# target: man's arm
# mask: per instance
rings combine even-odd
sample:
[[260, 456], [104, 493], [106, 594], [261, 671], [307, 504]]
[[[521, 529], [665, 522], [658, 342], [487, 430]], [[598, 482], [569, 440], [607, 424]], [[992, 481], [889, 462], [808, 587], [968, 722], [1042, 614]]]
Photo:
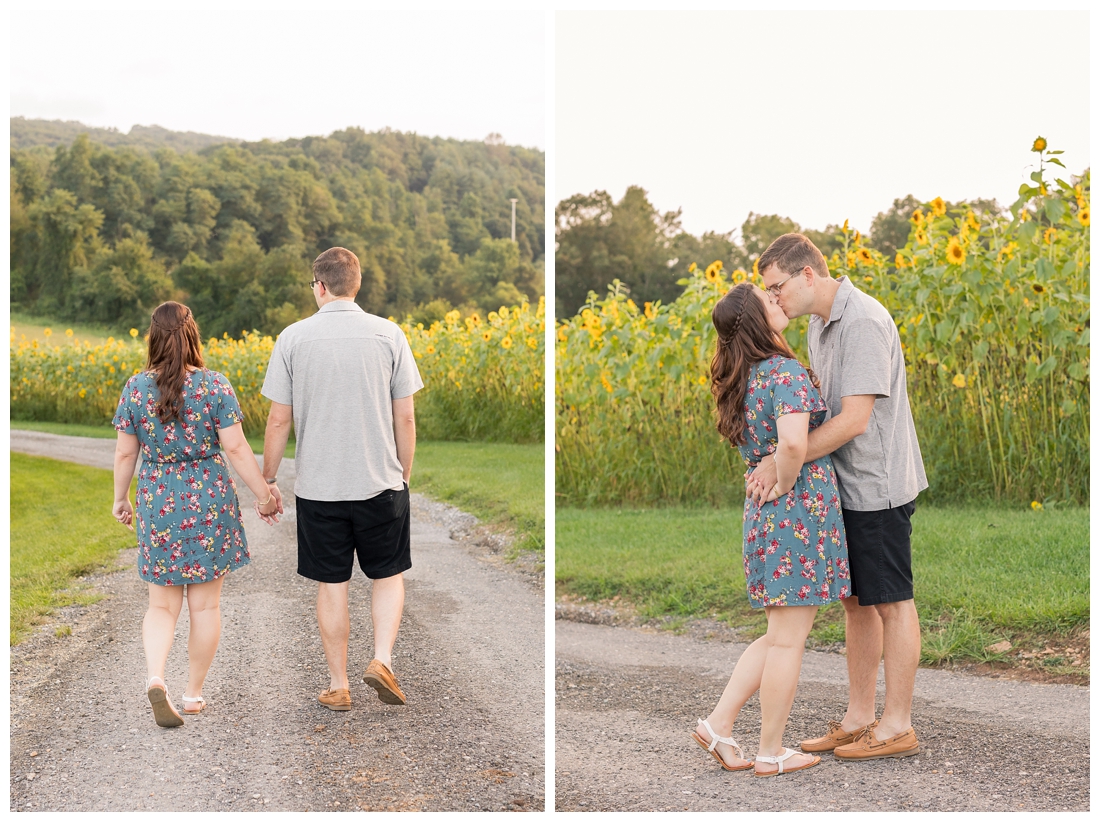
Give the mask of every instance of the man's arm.
[[[279, 403], [272, 401], [265, 432], [263, 458], [263, 475], [266, 481], [276, 477], [283, 457], [293, 421], [292, 406]], [[278, 501], [278, 512], [283, 513], [281, 493], [275, 484], [271, 484], [271, 491]]]
[[[809, 434], [804, 460], [809, 463], [831, 453], [866, 431], [877, 395], [865, 394], [841, 397], [841, 413], [830, 419]], [[764, 458], [747, 479], [746, 494], [759, 502], [765, 500], [778, 479], [774, 458]]]
[[392, 401], [393, 421], [393, 427], [398, 459], [403, 469], [403, 479], [407, 484], [410, 480], [416, 441], [413, 395]]

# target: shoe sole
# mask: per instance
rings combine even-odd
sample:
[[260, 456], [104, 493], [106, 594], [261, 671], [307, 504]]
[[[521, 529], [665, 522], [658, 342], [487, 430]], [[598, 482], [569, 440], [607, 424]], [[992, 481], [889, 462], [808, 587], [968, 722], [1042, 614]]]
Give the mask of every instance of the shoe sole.
[[184, 720], [175, 711], [168, 699], [164, 688], [148, 688], [147, 693], [153, 712], [156, 724], [161, 727], [178, 727], [184, 725]]
[[754, 770], [754, 777], [764, 778], [775, 777], [792, 773], [811, 768], [821, 763], [821, 757], [815, 757], [815, 760], [809, 764], [790, 769], [786, 769], [781, 772], [778, 771], [761, 773]]
[[365, 674], [363, 680], [366, 684], [375, 690], [380, 700], [386, 704], [399, 705], [405, 705], [406, 701], [404, 697], [395, 692], [380, 678], [372, 674]]
[[318, 699], [318, 704], [331, 710], [336, 711], [350, 711], [351, 707], [351, 704], [339, 705], [334, 705], [323, 702]]
[[692, 739], [710, 755], [716, 759], [724, 770], [731, 772], [749, 770], [754, 767], [754, 761], [748, 761], [747, 765], [740, 767], [732, 767], [727, 764], [716, 751], [710, 751], [708, 745], [697, 733], [693, 732], [691, 734]]
[[837, 744], [830, 746], [807, 746], [807, 743], [800, 743], [799, 747], [802, 752], [817, 754], [831, 752], [842, 745], [849, 744], [855, 739], [851, 738], [844, 742], [838, 742]]
[[835, 759], [842, 761], [863, 761], [884, 758], [904, 758], [916, 755], [920, 753], [920, 748], [919, 747], [898, 752], [878, 754], [866, 756], [850, 757], [834, 754]]

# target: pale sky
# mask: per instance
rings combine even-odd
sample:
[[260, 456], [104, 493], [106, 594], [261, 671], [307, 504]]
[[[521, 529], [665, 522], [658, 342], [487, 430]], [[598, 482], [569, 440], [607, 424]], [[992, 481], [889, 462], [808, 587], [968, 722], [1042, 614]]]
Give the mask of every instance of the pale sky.
[[644, 187], [659, 211], [683, 210], [682, 225], [693, 234], [739, 228], [749, 212], [788, 216], [805, 228], [818, 230], [849, 219], [852, 226], [865, 231], [876, 214], [910, 192], [921, 200], [991, 198], [1009, 206], [1038, 159], [1029, 149], [1036, 135], [1065, 152], [1066, 178], [1089, 167], [1089, 14], [1085, 12], [863, 12], [699, 12], [557, 13], [555, 29], [555, 200], [603, 188], [618, 200], [630, 184]]
[[496, 131], [510, 144], [545, 148], [545, 15], [540, 12], [480, 12], [293, 11], [267, 9], [250, 11], [179, 11], [11, 12], [10, 115], [75, 121], [127, 131], [134, 123], [253, 140], [323, 135], [353, 125], [372, 131], [385, 127], [424, 135], [479, 140]]

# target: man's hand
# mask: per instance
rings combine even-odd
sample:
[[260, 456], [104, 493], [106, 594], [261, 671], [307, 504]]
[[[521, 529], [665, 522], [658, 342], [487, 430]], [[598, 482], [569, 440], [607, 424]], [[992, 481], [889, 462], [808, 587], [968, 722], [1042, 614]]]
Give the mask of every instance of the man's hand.
[[276, 510], [278, 514], [283, 514], [284, 512], [282, 497], [281, 493], [276, 484], [270, 484], [270, 491], [277, 503], [277, 508]]
[[775, 463], [774, 455], [766, 455], [760, 462], [755, 470], [746, 476], [746, 497], [752, 499], [757, 505], [776, 499], [775, 488], [778, 473]]

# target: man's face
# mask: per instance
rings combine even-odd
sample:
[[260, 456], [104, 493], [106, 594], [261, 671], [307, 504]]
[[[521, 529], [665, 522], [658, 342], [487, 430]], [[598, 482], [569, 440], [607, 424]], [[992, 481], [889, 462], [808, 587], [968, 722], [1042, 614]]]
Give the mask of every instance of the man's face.
[[788, 318], [794, 318], [809, 313], [810, 291], [806, 282], [805, 268], [798, 270], [792, 275], [782, 271], [777, 265], [773, 264], [762, 273], [763, 284], [771, 300], [777, 304]]

